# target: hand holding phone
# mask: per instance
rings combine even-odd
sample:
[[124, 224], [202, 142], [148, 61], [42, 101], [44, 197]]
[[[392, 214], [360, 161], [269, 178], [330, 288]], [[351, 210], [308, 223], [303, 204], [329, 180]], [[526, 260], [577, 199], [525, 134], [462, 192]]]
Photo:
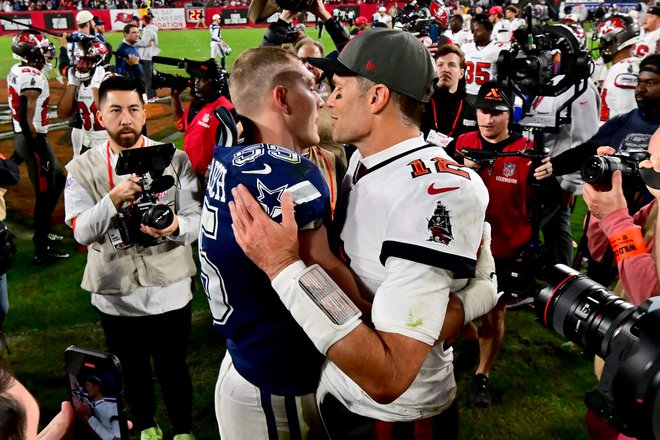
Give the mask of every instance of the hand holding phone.
[[71, 400], [76, 417], [74, 429], [74, 440], [128, 440], [128, 429], [124, 399], [123, 381], [120, 362], [113, 354], [72, 346], [65, 350], [65, 357], [69, 381]]

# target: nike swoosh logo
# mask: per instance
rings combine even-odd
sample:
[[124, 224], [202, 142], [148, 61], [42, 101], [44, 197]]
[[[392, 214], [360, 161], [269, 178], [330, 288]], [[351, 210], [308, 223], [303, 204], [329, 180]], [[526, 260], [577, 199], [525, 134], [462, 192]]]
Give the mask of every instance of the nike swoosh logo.
[[579, 101], [579, 104], [582, 105], [586, 104], [590, 101]]
[[435, 188], [433, 182], [428, 188], [428, 194], [433, 195], [435, 195], [455, 190], [459, 189], [459, 187], [457, 187]]
[[258, 174], [263, 175], [270, 174], [272, 170], [270, 165], [266, 164], [265, 165], [263, 169], [249, 170], [242, 171], [242, 173], [249, 174]]

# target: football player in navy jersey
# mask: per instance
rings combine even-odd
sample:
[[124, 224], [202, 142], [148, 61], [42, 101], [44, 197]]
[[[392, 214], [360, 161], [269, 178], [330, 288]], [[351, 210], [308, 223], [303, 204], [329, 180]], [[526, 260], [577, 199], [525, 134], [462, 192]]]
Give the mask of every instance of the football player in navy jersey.
[[265, 439], [285, 435], [295, 438], [326, 438], [318, 417], [314, 395], [324, 358], [273, 292], [268, 277], [244, 255], [234, 238], [228, 204], [233, 198], [230, 190], [240, 183], [248, 187], [271, 218], [281, 219], [280, 201], [284, 192], [291, 192], [296, 203], [296, 219], [299, 225], [300, 252], [310, 264], [319, 263], [356, 302], [360, 302], [357, 287], [349, 271], [328, 249], [325, 224], [330, 215], [329, 193], [321, 172], [314, 164], [299, 154], [302, 149], [320, 142], [316, 123], [323, 101], [315, 90], [314, 77], [296, 56], [280, 48], [265, 47], [245, 51], [233, 64], [229, 90], [246, 131], [244, 144], [237, 147], [216, 149], [204, 200], [199, 249], [203, 284], [208, 297], [215, 327], [227, 341], [227, 352], [222, 364], [216, 390], [216, 411], [221, 437], [225, 439]]
[[[295, 220], [299, 206], [296, 194], [284, 193], [275, 222], [264, 212], [261, 193], [243, 185], [230, 189], [234, 200], [229, 202], [234, 238], [249, 258], [264, 270], [280, 300], [320, 352], [328, 357], [322, 366], [317, 398], [325, 427], [331, 438], [352, 439], [379, 438], [380, 432], [395, 440], [418, 438], [415, 434], [423, 432], [425, 438], [457, 438], [458, 421], [450, 351], [440, 343], [447, 323], [457, 327], [495, 305], [496, 289], [491, 280], [494, 264], [476, 256], [480, 247], [482, 256], [489, 255], [489, 243], [481, 244], [480, 236], [490, 237], [483, 222], [488, 193], [477, 175], [450, 160], [442, 148], [424, 141], [419, 129], [424, 100], [428, 101], [436, 75], [427, 50], [411, 33], [373, 29], [360, 33], [343, 49], [337, 60], [307, 59], [309, 63], [334, 74], [335, 89], [328, 102], [332, 111], [333, 139], [357, 146], [341, 190], [340, 204], [335, 213], [335, 219], [346, 219], [341, 228], [342, 258], [360, 280], [360, 294], [373, 300], [370, 319], [362, 318], [330, 274], [298, 252], [306, 246]], [[461, 295], [457, 310], [452, 307], [452, 294], [476, 277], [481, 286], [472, 290], [479, 298]], [[294, 107], [288, 108], [277, 88], [270, 93], [273, 102], [293, 119]], [[306, 127], [308, 120], [301, 119], [295, 128]], [[232, 77], [244, 74], [234, 66]]]

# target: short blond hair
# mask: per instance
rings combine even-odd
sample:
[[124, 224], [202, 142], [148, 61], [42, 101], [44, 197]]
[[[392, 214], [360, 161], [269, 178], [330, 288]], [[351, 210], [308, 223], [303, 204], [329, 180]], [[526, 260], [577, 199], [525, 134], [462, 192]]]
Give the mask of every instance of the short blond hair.
[[293, 74], [299, 73], [296, 63], [304, 68], [299, 58], [291, 52], [278, 47], [260, 47], [246, 50], [236, 59], [232, 67], [229, 83], [229, 89], [233, 104], [239, 114], [248, 117], [256, 115], [261, 111], [263, 99], [268, 92], [278, 85], [289, 85], [293, 78]]

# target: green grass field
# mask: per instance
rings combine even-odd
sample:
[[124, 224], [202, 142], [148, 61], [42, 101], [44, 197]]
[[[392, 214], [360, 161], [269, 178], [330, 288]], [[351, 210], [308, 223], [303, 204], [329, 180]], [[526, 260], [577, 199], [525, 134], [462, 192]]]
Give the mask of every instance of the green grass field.
[[[595, 384], [590, 361], [564, 352], [560, 349], [563, 339], [540, 326], [529, 309], [509, 313], [507, 319], [507, 335], [503, 349], [491, 375], [491, 386], [496, 401], [490, 409], [471, 408], [467, 400], [468, 375], [459, 378], [458, 400], [461, 411], [461, 439], [585, 439], [583, 394]], [[43, 423], [49, 420], [58, 410], [60, 401], [66, 399], [66, 384], [63, 362], [63, 351], [70, 343], [103, 350], [104, 342], [97, 315], [90, 305], [89, 295], [79, 287], [85, 263], [85, 254], [73, 253], [71, 258], [52, 266], [40, 267], [32, 265], [31, 219], [18, 217], [10, 212], [10, 226], [17, 235], [18, 254], [8, 275], [11, 308], [4, 329], [8, 336], [11, 353], [5, 356], [15, 373], [41, 402]], [[206, 296], [197, 288], [193, 302], [193, 322], [189, 360], [194, 389], [194, 432], [199, 440], [218, 439], [213, 406], [213, 391], [219, 365], [225, 350], [224, 342], [213, 331]], [[208, 30], [160, 32], [162, 56], [203, 60], [209, 56]], [[229, 62], [245, 48], [258, 45], [265, 29], [223, 30], [223, 36], [234, 50]], [[10, 37], [1, 37], [0, 42], [0, 72], [3, 78], [13, 61], [10, 57]], [[574, 236], [578, 238], [585, 207], [581, 202], [574, 217]], [[68, 227], [59, 224], [56, 229], [66, 236], [63, 246], [69, 250], [75, 247]], [[166, 434], [171, 436], [168, 420], [163, 405], [159, 404], [158, 418]], [[107, 37], [116, 46], [122, 37], [115, 32]], [[326, 35], [324, 41], [328, 49], [333, 48]], [[173, 72], [173, 68], [162, 66], [164, 71]]]
[[[194, 60], [204, 60], [210, 57], [210, 35], [208, 29], [198, 29], [194, 30], [172, 31], [159, 31], [159, 40], [161, 51], [160, 56], [179, 58], [186, 58]], [[247, 48], [258, 46], [263, 36], [265, 28], [247, 28], [245, 29], [223, 29], [223, 39], [232, 47], [232, 53], [227, 59], [227, 68], [229, 68], [235, 57]], [[11, 66], [17, 62], [12, 58], [11, 47], [12, 36], [1, 36], [0, 41], [0, 78], [5, 78]], [[116, 48], [123, 39], [123, 35], [120, 31], [106, 34], [108, 41]], [[322, 41], [328, 52], [334, 49], [334, 45], [325, 31], [322, 37]], [[177, 71], [176, 67], [163, 65], [155, 65], [156, 69], [166, 72], [173, 73]], [[314, 29], [309, 29], [310, 36], [316, 37], [318, 32]], [[51, 40], [57, 48], [58, 42], [51, 36]]]

